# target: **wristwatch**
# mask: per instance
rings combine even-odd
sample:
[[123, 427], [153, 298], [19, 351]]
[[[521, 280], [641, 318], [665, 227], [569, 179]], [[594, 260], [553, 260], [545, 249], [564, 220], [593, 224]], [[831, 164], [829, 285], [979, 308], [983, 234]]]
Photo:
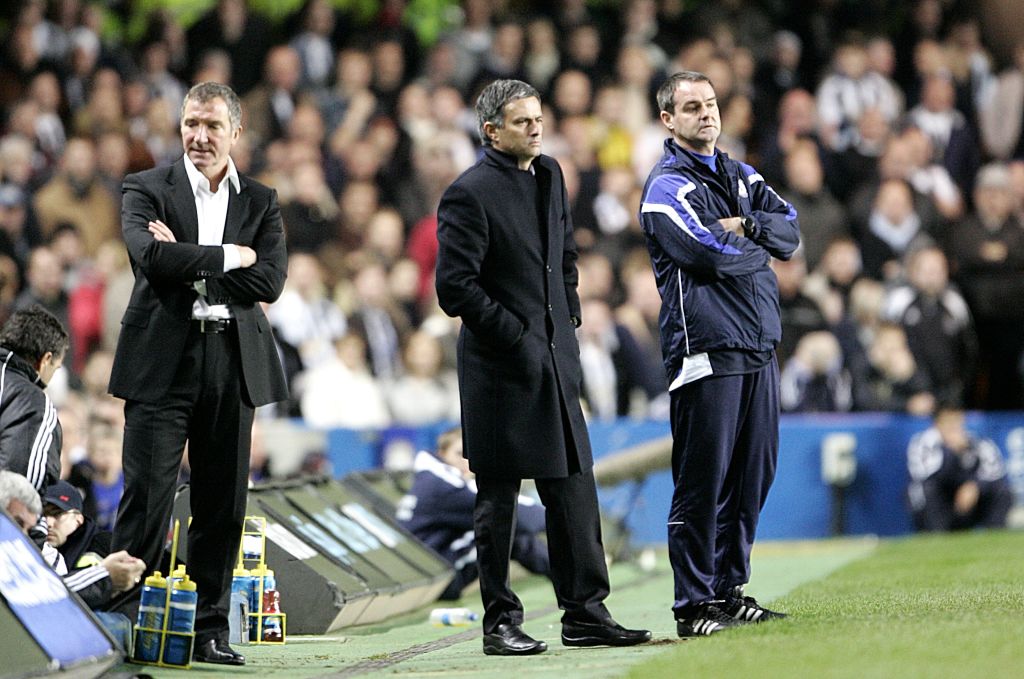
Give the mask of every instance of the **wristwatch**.
[[752, 234], [754, 233], [756, 227], [756, 223], [752, 217], [748, 215], [746, 215], [741, 218], [741, 223], [744, 233], [747, 238], [752, 238]]

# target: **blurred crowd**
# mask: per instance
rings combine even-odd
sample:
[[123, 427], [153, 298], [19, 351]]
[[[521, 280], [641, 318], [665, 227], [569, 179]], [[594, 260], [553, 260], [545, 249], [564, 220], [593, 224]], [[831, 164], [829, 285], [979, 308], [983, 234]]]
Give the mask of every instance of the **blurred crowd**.
[[[243, 133], [233, 156], [238, 169], [277, 189], [287, 235], [290, 273], [284, 295], [267, 309], [291, 386], [292, 400], [265, 410], [263, 417], [301, 417], [315, 427], [381, 428], [458, 420], [459, 405], [453, 363], [457, 324], [438, 311], [433, 289], [437, 203], [443, 191], [480, 153], [473, 104], [480, 87], [496, 78], [526, 79], [544, 95], [545, 152], [558, 159], [566, 176], [578, 243], [583, 324], [579, 331], [586, 406], [590, 418], [665, 417], [667, 400], [657, 338], [658, 294], [637, 217], [641, 187], [666, 138], [652, 95], [666, 75], [685, 68], [709, 74], [721, 101], [721, 149], [753, 165], [799, 213], [804, 243], [792, 261], [776, 263], [785, 329], [779, 353], [785, 411], [904, 411], [924, 416], [942, 404], [981, 409], [1020, 409], [1024, 363], [1024, 41], [999, 53], [986, 40], [974, 3], [941, 0], [842, 2], [628, 0], [616, 2], [479, 0], [344, 2], [306, 0], [287, 16], [265, 17], [242, 0], [203, 1], [194, 21], [181, 24], [176, 2], [136, 3], [111, 0], [18, 0], [1, 9], [0, 102], [0, 322], [12, 311], [37, 302], [61, 318], [72, 337], [66, 370], [50, 387], [64, 423], [67, 465], [107, 486], [115, 482], [121, 405], [105, 394], [111, 355], [133, 276], [120, 236], [120, 185], [124, 174], [175, 161], [181, 154], [178, 121], [183, 94], [197, 81], [228, 82], [243, 98]], [[141, 17], [142, 31], [121, 30]]]

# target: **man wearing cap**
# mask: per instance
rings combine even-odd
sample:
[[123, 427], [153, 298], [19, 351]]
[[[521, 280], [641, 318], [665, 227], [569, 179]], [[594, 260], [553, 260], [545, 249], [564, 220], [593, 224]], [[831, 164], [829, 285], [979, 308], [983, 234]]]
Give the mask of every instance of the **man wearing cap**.
[[[128, 590], [140, 581], [145, 566], [144, 562], [123, 551], [106, 556], [102, 561], [67, 573], [59, 554], [55, 570], [61, 576], [66, 587], [77, 594], [115, 639], [123, 650], [127, 651], [131, 644], [131, 621], [122, 614], [98, 610], [114, 593]], [[0, 469], [0, 509], [8, 514], [23, 533], [31, 538], [30, 531], [39, 522], [42, 505], [39, 494], [33, 486], [23, 475]], [[63, 505], [73, 506], [77, 492], [71, 487], [59, 486], [45, 495], [55, 498]], [[42, 547], [44, 561], [55, 566], [48, 550], [52, 553], [52, 546], [46, 543]], [[68, 487], [74, 495], [68, 493]]]
[[[63, 567], [56, 572], [64, 577], [65, 586], [77, 593], [90, 608], [97, 608], [109, 600], [112, 593], [128, 590], [138, 582], [145, 567], [144, 562], [121, 551], [106, 556], [96, 564], [67, 573]], [[0, 470], [0, 508], [11, 516], [26, 535], [30, 535], [30, 530], [37, 522], [42, 511], [42, 505], [39, 494], [24, 476], [10, 471]], [[64, 490], [57, 489], [56, 494], [65, 495]], [[50, 560], [44, 552], [44, 559], [53, 564]], [[73, 500], [69, 497], [69, 506]]]
[[47, 543], [55, 548], [62, 555], [69, 571], [95, 564], [108, 555], [111, 549], [111, 533], [100, 529], [94, 520], [83, 513], [83, 499], [81, 493], [67, 481], [60, 480], [47, 488], [43, 495], [43, 514], [47, 521]]

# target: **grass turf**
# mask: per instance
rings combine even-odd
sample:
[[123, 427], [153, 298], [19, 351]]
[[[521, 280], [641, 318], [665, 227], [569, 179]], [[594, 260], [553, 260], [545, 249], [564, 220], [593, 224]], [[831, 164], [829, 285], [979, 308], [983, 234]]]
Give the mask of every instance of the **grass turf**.
[[824, 579], [802, 585], [772, 605], [791, 614], [789, 620], [738, 629], [709, 638], [679, 643], [663, 654], [630, 668], [629, 677], [648, 679], [687, 676], [826, 677], [1024, 677], [1024, 646], [1021, 642], [1021, 615], [1024, 610], [1024, 532], [994, 532], [923, 536], [884, 542], [871, 557], [853, 562]]
[[[559, 612], [554, 610], [550, 585], [541, 578], [530, 578], [515, 585], [527, 611], [526, 632], [550, 642], [548, 653], [524, 658], [495, 658], [482, 655], [478, 628], [434, 628], [426, 623], [427, 609], [371, 627], [345, 629], [324, 637], [293, 637], [286, 646], [241, 646], [250, 661], [243, 669], [196, 664], [188, 675], [178, 670], [127, 665], [122, 670], [147, 673], [158, 679], [204, 675], [270, 678], [285, 677], [445, 677], [501, 679], [601, 679], [626, 676], [643, 679], [709, 676], [816, 677], [1024, 677], [1024, 647], [1020, 640], [1021, 613], [1024, 609], [1024, 531], [924, 536], [878, 542], [872, 539], [760, 544], [755, 547], [750, 593], [792, 616], [788, 620], [744, 627], [704, 639], [677, 640], [669, 609], [672, 586], [664, 552], [653, 572], [641, 572], [626, 564], [612, 568], [613, 593], [607, 602], [615, 617], [628, 626], [651, 628], [656, 639], [650, 644], [629, 648], [571, 649], [559, 644]], [[479, 611], [478, 594], [472, 593], [461, 603]]]

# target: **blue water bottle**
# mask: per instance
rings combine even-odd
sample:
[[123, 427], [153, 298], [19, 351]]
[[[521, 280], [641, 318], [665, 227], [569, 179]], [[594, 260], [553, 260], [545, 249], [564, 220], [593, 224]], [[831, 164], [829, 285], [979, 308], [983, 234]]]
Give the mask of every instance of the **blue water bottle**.
[[249, 570], [240, 567], [234, 569], [231, 587], [230, 606], [228, 618], [229, 624], [229, 642], [237, 644], [249, 642], [249, 615], [250, 609], [249, 604], [252, 587], [252, 579]]
[[267, 568], [264, 566], [260, 565], [250, 569], [249, 611], [250, 615], [249, 638], [252, 641], [259, 641], [260, 627], [259, 621], [262, 608], [262, 589]]
[[[165, 663], [176, 665], [188, 665], [190, 660], [193, 636], [185, 636], [193, 633], [196, 613], [197, 597], [196, 584], [183, 574], [179, 579], [175, 579], [172, 586], [169, 611], [168, 628], [169, 633], [166, 638], [163, 659]], [[169, 634], [174, 631], [179, 634]]]
[[157, 571], [145, 579], [144, 586], [141, 593], [137, 622], [137, 627], [147, 629], [138, 629], [136, 634], [135, 649], [135, 659], [145, 662], [156, 663], [160, 656], [160, 638], [164, 620], [167, 588], [167, 580]]

